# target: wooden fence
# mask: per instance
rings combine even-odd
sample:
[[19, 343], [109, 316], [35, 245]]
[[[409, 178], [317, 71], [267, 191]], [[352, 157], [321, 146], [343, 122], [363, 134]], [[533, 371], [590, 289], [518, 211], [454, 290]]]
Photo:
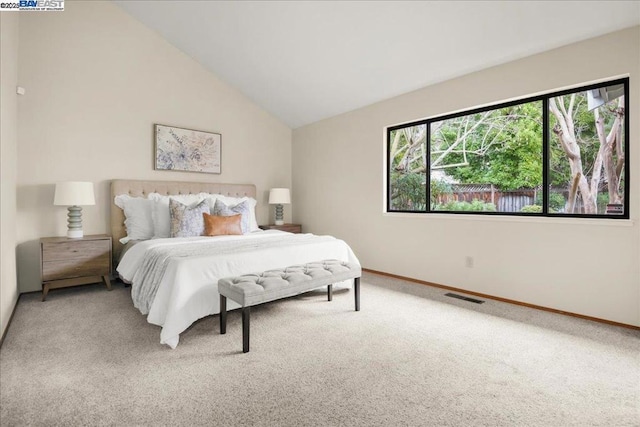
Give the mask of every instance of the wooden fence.
[[474, 200], [480, 200], [486, 203], [491, 203], [495, 205], [498, 212], [518, 212], [525, 206], [531, 205], [535, 204], [536, 197], [539, 191], [538, 189], [522, 189], [507, 191], [503, 191], [496, 189], [493, 185], [471, 184], [453, 184], [451, 193], [442, 194], [437, 197], [437, 204], [445, 204], [452, 201], [460, 201], [471, 202]]
[[[471, 202], [474, 200], [480, 200], [486, 203], [494, 203], [498, 212], [520, 212], [523, 207], [536, 204], [537, 197], [542, 197], [541, 188], [521, 189], [506, 191], [499, 190], [492, 185], [478, 184], [451, 184], [452, 192], [439, 195], [437, 198], [437, 204], [445, 204], [452, 201], [460, 201]], [[586, 213], [581, 199], [579, 196], [576, 201], [575, 209], [575, 213]], [[562, 195], [566, 201], [569, 191], [565, 188], [557, 188], [553, 187], [551, 191]], [[606, 204], [598, 204], [598, 212], [602, 214], [606, 212]], [[600, 193], [605, 194], [607, 189], [602, 185], [600, 189]], [[560, 208], [558, 212], [563, 212], [564, 208]], [[541, 200], [537, 201], [541, 204]]]

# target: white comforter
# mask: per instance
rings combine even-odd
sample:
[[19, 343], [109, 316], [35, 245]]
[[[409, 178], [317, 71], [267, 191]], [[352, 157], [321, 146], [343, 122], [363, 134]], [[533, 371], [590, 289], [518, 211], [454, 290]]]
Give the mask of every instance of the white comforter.
[[[360, 264], [352, 250], [344, 241], [327, 236], [294, 235], [274, 230], [269, 230], [241, 236], [230, 236], [154, 239], [138, 243], [126, 252], [116, 269], [124, 281], [131, 283], [135, 303], [145, 315], [148, 307], [148, 322], [162, 327], [160, 342], [175, 348], [179, 341], [179, 335], [198, 319], [220, 312], [217, 282], [220, 278], [257, 272], [325, 259], [336, 259]], [[135, 296], [145, 292], [140, 286], [152, 286], [142, 273], [149, 274], [148, 265], [155, 253], [166, 248], [172, 250], [181, 255], [167, 257], [156, 282], [157, 290], [151, 301], [137, 301]], [[199, 244], [205, 245], [201, 254], [185, 256], [185, 247], [197, 248]], [[238, 308], [237, 303], [228, 300], [228, 309]]]

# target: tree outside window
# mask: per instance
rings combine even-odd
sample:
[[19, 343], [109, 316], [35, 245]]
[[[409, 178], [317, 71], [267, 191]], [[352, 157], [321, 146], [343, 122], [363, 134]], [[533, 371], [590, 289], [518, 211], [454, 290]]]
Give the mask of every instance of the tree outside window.
[[625, 187], [625, 176], [628, 172], [626, 134], [626, 94], [628, 90], [628, 78], [618, 81], [550, 94], [388, 128], [388, 211], [469, 213], [510, 215], [611, 217], [628, 218], [628, 191]]

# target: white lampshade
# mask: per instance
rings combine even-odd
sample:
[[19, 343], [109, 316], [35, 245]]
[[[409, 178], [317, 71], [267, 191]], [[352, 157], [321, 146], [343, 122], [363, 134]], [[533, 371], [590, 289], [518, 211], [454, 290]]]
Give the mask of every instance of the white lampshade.
[[54, 205], [70, 206], [95, 205], [93, 182], [63, 182], [61, 183], [57, 183], [55, 188]]
[[274, 188], [270, 190], [269, 199], [269, 204], [290, 204], [290, 192], [288, 188]]

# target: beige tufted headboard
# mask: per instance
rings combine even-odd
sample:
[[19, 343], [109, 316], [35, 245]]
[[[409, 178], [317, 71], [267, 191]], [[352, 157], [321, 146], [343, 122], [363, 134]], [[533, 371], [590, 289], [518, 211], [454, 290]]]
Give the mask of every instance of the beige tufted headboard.
[[145, 197], [150, 193], [158, 193], [167, 195], [194, 194], [205, 192], [213, 194], [220, 194], [232, 197], [256, 197], [256, 187], [252, 184], [228, 184], [220, 183], [198, 182], [157, 181], [135, 180], [113, 180], [111, 183], [111, 213], [110, 218], [112, 242], [113, 242], [113, 265], [116, 266], [123, 246], [119, 240], [126, 236], [126, 229], [124, 225], [124, 211], [114, 204], [115, 195], [128, 194], [134, 197]]

